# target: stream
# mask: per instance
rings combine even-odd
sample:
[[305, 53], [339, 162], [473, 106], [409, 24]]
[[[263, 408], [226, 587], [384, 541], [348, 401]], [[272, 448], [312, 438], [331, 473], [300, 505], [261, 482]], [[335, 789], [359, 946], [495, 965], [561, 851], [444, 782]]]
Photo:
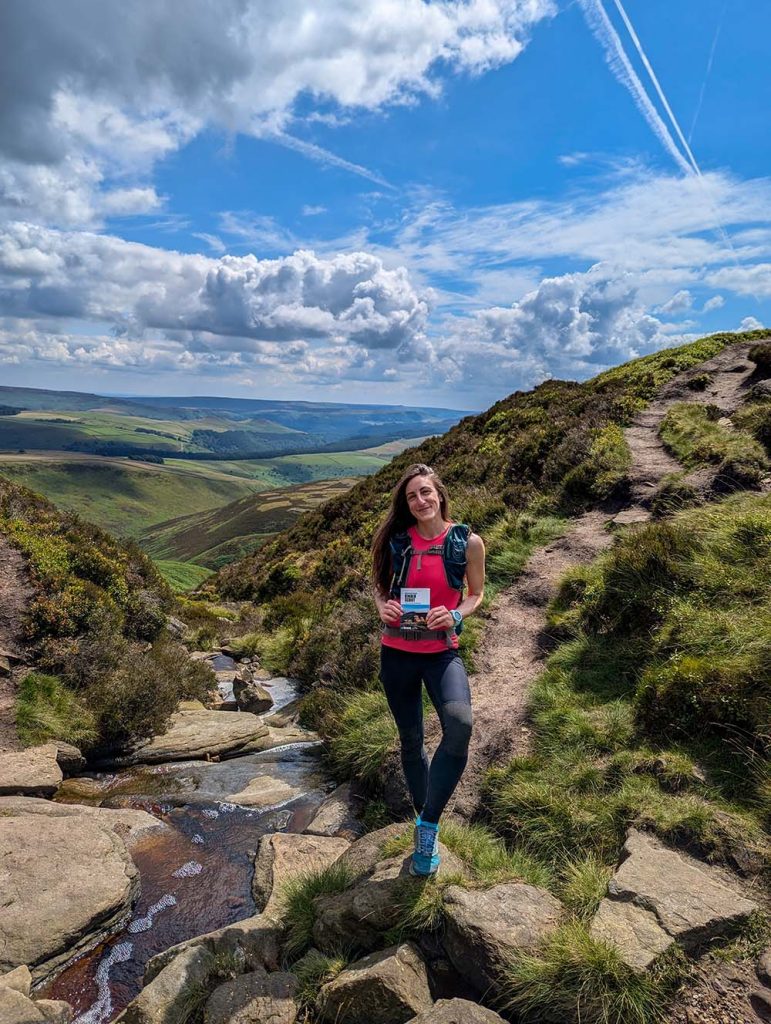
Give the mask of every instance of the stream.
[[[139, 993], [148, 959], [177, 943], [247, 917], [257, 912], [251, 891], [255, 852], [261, 835], [277, 832], [303, 832], [332, 785], [319, 766], [320, 744], [300, 742], [217, 762], [189, 761], [137, 766], [112, 773], [90, 773], [67, 780], [55, 798], [65, 802], [143, 809], [170, 827], [149, 832], [129, 848], [141, 878], [141, 895], [124, 930], [78, 958], [38, 993], [40, 997], [67, 1000], [75, 1010], [73, 1024], [107, 1024]], [[271, 690], [275, 704], [265, 718], [297, 697], [293, 685], [279, 679]], [[260, 806], [245, 806], [226, 799], [229, 794], [239, 794], [247, 804], [258, 800]], [[243, 791], [257, 785], [258, 795]]]

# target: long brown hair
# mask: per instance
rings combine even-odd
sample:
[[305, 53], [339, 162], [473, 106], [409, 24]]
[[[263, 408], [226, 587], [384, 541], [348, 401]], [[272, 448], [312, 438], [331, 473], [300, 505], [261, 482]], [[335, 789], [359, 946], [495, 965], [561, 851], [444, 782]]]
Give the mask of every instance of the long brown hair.
[[439, 494], [441, 515], [446, 522], [449, 518], [449, 495], [446, 487], [434, 470], [426, 464], [419, 463], [409, 466], [392, 491], [390, 509], [384, 521], [378, 529], [372, 541], [372, 570], [373, 582], [384, 595], [389, 595], [392, 573], [389, 540], [396, 534], [404, 532], [417, 522], [409, 509], [406, 497], [406, 488], [410, 481], [418, 476], [425, 476], [429, 478]]

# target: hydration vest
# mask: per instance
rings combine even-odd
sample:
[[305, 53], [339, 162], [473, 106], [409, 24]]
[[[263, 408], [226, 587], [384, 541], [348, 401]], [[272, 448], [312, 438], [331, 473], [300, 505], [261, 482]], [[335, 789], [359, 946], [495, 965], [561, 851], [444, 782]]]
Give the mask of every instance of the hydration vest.
[[[471, 531], [467, 524], [454, 524], [449, 527], [442, 543], [416, 553], [420, 555], [433, 554], [442, 554], [446, 578], [449, 586], [462, 593], [466, 571], [468, 539]], [[390, 597], [398, 599], [401, 587], [406, 585], [410, 564], [414, 552], [410, 536], [406, 531], [392, 536], [389, 541], [393, 572], [390, 590]], [[460, 632], [462, 625], [455, 632]]]

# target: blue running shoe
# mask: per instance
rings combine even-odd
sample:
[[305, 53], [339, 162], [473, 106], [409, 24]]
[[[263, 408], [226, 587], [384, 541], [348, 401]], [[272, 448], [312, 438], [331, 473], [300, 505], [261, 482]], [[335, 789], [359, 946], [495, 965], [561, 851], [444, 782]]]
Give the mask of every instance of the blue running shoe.
[[423, 823], [419, 815], [415, 823], [415, 847], [409, 869], [411, 875], [419, 877], [427, 877], [437, 873], [440, 863], [440, 858], [437, 851], [438, 843], [438, 824]]

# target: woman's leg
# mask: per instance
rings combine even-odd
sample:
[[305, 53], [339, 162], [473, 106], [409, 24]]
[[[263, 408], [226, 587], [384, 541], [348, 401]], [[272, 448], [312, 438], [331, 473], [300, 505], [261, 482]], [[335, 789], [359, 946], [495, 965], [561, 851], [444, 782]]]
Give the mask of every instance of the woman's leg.
[[472, 728], [472, 716], [470, 690], [466, 672], [461, 657], [450, 651], [426, 662], [423, 675], [429, 694], [439, 717], [443, 733], [442, 740], [431, 761], [428, 778], [428, 791], [421, 817], [424, 822], [437, 823], [460, 779], [468, 761], [468, 749]]
[[424, 744], [422, 698], [422, 673], [421, 656], [382, 645], [381, 650], [381, 667], [380, 676], [391, 712], [398, 728], [401, 745], [401, 758], [405, 778], [416, 813], [420, 813], [426, 801], [429, 767]]

